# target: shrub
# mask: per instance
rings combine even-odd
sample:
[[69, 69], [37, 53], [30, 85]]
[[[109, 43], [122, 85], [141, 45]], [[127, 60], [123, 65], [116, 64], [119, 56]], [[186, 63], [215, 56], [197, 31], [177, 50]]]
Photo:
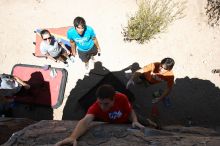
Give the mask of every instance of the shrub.
[[215, 26], [219, 26], [220, 12], [220, 0], [208, 0], [207, 5], [205, 8], [206, 10], [206, 14], [208, 17], [208, 24], [214, 27]]
[[138, 10], [135, 14], [135, 15], [129, 18], [128, 22], [128, 26], [123, 28], [123, 32], [122, 32], [125, 41], [130, 41], [135, 40], [139, 42], [139, 43], [143, 43], [148, 40], [149, 40], [154, 37], [157, 33], [163, 32], [171, 22], [175, 20], [183, 17], [183, 11], [185, 7], [184, 6], [185, 2], [174, 2], [171, 0], [141, 0], [139, 5], [138, 6]]

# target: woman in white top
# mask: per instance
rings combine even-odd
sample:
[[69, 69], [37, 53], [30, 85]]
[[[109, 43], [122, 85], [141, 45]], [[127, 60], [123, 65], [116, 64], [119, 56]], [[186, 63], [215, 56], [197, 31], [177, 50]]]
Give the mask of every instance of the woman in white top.
[[70, 56], [69, 58], [70, 52], [66, 47], [60, 40], [56, 39], [52, 36], [48, 30], [45, 29], [40, 32], [42, 40], [43, 40], [40, 45], [40, 50], [42, 54], [47, 56], [49, 58], [55, 61], [55, 62], [59, 61], [63, 62], [66, 67], [68, 66], [68, 64], [66, 60], [69, 59], [73, 62], [74, 62], [74, 60], [73, 56]]

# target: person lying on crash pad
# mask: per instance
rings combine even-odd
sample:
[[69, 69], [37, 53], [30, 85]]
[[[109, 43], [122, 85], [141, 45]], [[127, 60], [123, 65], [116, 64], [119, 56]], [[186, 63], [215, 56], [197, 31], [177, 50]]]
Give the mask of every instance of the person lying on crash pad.
[[30, 85], [24, 82], [23, 80], [16, 76], [5, 74], [0, 74], [0, 97], [5, 97], [9, 96], [7, 97], [13, 96], [17, 94], [23, 90], [27, 90], [30, 89]]

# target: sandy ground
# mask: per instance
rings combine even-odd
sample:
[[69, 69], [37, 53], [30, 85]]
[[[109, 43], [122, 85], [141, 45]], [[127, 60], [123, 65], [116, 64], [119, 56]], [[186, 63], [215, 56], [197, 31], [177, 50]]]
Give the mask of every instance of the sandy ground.
[[[0, 73], [10, 73], [13, 66], [18, 63], [26, 64], [41, 65], [50, 64], [56, 67], [62, 67], [62, 65], [48, 60], [33, 57], [34, 47], [32, 43], [35, 39], [35, 34], [32, 32], [37, 28], [59, 27], [72, 25], [72, 21], [77, 16], [83, 16], [88, 24], [94, 28], [102, 50], [102, 54], [100, 59], [105, 67], [111, 71], [119, 71], [135, 62], [142, 66], [155, 61], [159, 61], [163, 58], [168, 56], [173, 58], [176, 62], [174, 69], [176, 81], [180, 81], [184, 78], [190, 80], [207, 81], [210, 85], [217, 90], [217, 96], [219, 99], [220, 93], [219, 89], [220, 85], [220, 77], [216, 74], [212, 74], [211, 70], [215, 68], [220, 68], [220, 62], [219, 58], [220, 54], [220, 28], [212, 28], [207, 25], [207, 19], [204, 8], [206, 4], [207, 0], [188, 0], [184, 18], [176, 21], [170, 25], [166, 32], [160, 34], [149, 42], [141, 45], [135, 42], [124, 42], [123, 37], [121, 33], [122, 27], [126, 25], [129, 15], [133, 14], [137, 8], [136, 0], [96, 0], [90, 1], [82, 0], [78, 1], [74, 0], [66, 0], [62, 1], [56, 0], [1, 0], [0, 3], [0, 62]], [[69, 74], [65, 94], [66, 98], [72, 89], [76, 86], [76, 82], [84, 77], [84, 69], [82, 64], [77, 62], [66, 68]], [[66, 100], [65, 98], [63, 105], [59, 108], [53, 111], [54, 119], [62, 119], [62, 111]], [[196, 92], [193, 88], [180, 93], [188, 96]], [[200, 83], [197, 83], [195, 88], [200, 88]], [[180, 96], [176, 98], [182, 98]]]

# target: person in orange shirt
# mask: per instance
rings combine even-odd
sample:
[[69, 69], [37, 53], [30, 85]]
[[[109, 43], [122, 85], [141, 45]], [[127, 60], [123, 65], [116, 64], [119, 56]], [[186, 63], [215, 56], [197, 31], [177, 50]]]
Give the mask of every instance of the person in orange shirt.
[[172, 71], [172, 69], [175, 63], [173, 59], [171, 58], [165, 58], [160, 61], [162, 62], [157, 62], [149, 64], [138, 70], [133, 74], [127, 84], [127, 88], [131, 85], [135, 83], [134, 80], [136, 81], [139, 80], [147, 80], [150, 84], [154, 84], [162, 82], [166, 82], [167, 83], [167, 87], [166, 88], [160, 96], [154, 99], [153, 99], [152, 103], [156, 103], [164, 99], [170, 92], [173, 86], [174, 82], [174, 75]]

